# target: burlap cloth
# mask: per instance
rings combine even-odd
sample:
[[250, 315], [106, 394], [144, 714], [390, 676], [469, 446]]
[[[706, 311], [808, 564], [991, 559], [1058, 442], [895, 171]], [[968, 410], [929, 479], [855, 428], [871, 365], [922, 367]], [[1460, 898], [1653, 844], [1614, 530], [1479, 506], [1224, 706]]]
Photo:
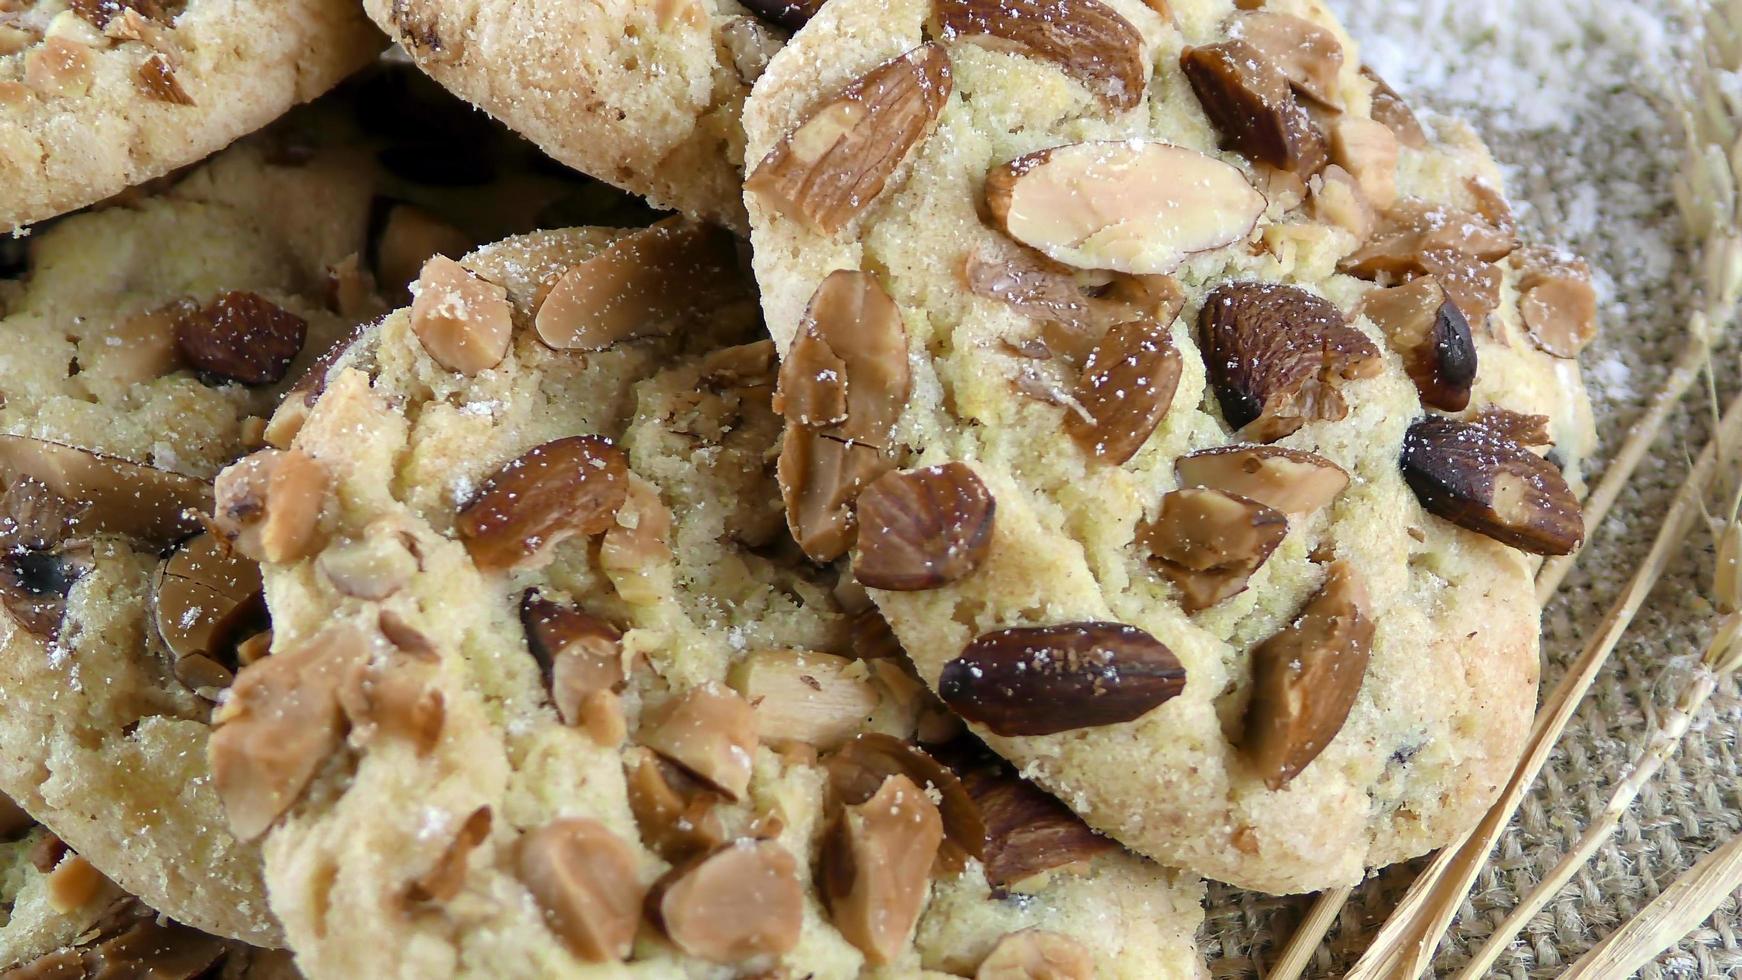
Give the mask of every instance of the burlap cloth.
[[[1593, 260], [1603, 301], [1604, 336], [1584, 358], [1603, 436], [1603, 452], [1589, 469], [1595, 478], [1662, 381], [1681, 344], [1695, 278], [1670, 184], [1682, 158], [1680, 130], [1670, 93], [1682, 74], [1682, 48], [1694, 39], [1686, 6], [1662, 0], [1329, 0], [1363, 44], [1366, 57], [1417, 104], [1461, 116], [1478, 126], [1508, 171], [1510, 190], [1531, 238], [1567, 245]], [[1438, 973], [1450, 975], [1583, 830], [1639, 748], [1652, 718], [1667, 707], [1710, 630], [1711, 536], [1701, 529], [1688, 542], [1600, 678], [1480, 879], [1437, 958]], [[1640, 798], [1609, 845], [1532, 923], [1491, 975], [1512, 978], [1552, 977], [1623, 922], [1708, 851], [1742, 827], [1742, 770], [1737, 743], [1742, 701], [1733, 682], [1721, 687], [1679, 752]], [[1695, 397], [1683, 408], [1544, 615], [1544, 690], [1552, 686], [1636, 567], [1704, 440], [1712, 413]], [[1215, 977], [1255, 976], [1265, 971], [1309, 900], [1267, 898], [1212, 885], [1204, 944]], [[1742, 918], [1733, 895], [1710, 921], [1639, 974], [1646, 979], [1742, 976]], [[1412, 867], [1384, 872], [1361, 887], [1317, 955], [1310, 976], [1340, 976], [1363, 951], [1411, 878]], [[1716, 361], [1719, 386], [1733, 390], [1742, 372], [1733, 344]]]

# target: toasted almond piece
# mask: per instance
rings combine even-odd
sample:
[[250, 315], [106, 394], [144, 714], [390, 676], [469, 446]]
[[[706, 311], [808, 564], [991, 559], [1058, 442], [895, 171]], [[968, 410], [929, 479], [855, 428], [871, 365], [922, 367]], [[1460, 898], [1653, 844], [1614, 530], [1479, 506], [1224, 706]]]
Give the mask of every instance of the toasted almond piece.
[[237, 551], [256, 561], [280, 563], [300, 560], [317, 551], [325, 539], [319, 523], [331, 488], [331, 477], [324, 466], [301, 450], [260, 450], [225, 469], [216, 480], [213, 526]]
[[743, 839], [724, 845], [693, 863], [673, 869], [654, 886], [648, 897], [649, 914], [677, 947], [686, 953], [715, 963], [730, 964], [757, 957], [782, 955], [797, 945], [804, 918], [804, 891], [799, 881], [797, 862], [785, 848], [770, 840]]
[[1061, 357], [1079, 365], [1096, 339], [1113, 325], [1143, 318], [1169, 324], [1177, 317], [1184, 298], [1175, 280], [1166, 276], [1133, 276], [1076, 270], [1049, 259], [1034, 250], [1008, 243], [1004, 248], [983, 242], [964, 260], [964, 278], [971, 293], [997, 301], [1045, 325], [1032, 354], [1043, 357]]
[[1008, 934], [1001, 938], [976, 970], [975, 980], [1093, 980], [1095, 973], [1093, 956], [1079, 942], [1060, 933], [1030, 928]]
[[[150, 12], [144, 13], [136, 6], [124, 6], [104, 24], [100, 25], [105, 37], [119, 41], [140, 41], [164, 56], [171, 68], [180, 68], [182, 57], [172, 29], [154, 18], [161, 15], [162, 11], [153, 9], [155, 4], [148, 5], [140, 4]], [[106, 6], [119, 6], [114, 0], [98, 0], [99, 4]]]
[[452, 838], [430, 867], [408, 884], [406, 894], [408, 900], [415, 903], [437, 903], [446, 902], [457, 896], [465, 881], [468, 860], [472, 852], [489, 838], [492, 822], [492, 811], [488, 804], [477, 808], [462, 822]]
[[684, 323], [709, 314], [728, 304], [753, 301], [754, 294], [740, 269], [735, 239], [724, 229], [693, 222], [668, 221], [617, 239], [597, 254], [564, 272], [538, 306], [533, 325], [541, 341], [557, 350], [599, 351], [633, 338], [666, 335]]
[[1325, 136], [1293, 94], [1287, 75], [1256, 47], [1244, 40], [1232, 39], [1214, 45], [1184, 48], [1180, 63], [1206, 114], [1230, 146], [1251, 161], [1304, 175], [1315, 173], [1325, 165], [1327, 152]]
[[1371, 117], [1391, 129], [1402, 145], [1419, 150], [1428, 148], [1429, 142], [1418, 120], [1403, 98], [1369, 67], [1363, 66], [1360, 73], [1373, 84]]
[[1342, 727], [1359, 694], [1367, 665], [1375, 625], [1366, 612], [1367, 591], [1351, 567], [1341, 562], [1330, 565], [1324, 586], [1285, 629], [1258, 646], [1252, 653], [1253, 687], [1246, 713], [1242, 748], [1271, 790], [1281, 790], [1322, 752]]
[[1096, 0], [1073, 0], [1069, 4], [1054, 0], [937, 0], [934, 11], [944, 40], [968, 39], [1052, 62], [1091, 91], [1103, 104], [1123, 111], [1141, 104], [1151, 69], [1140, 32], [1112, 8]]
[[1082, 819], [1057, 799], [1020, 777], [1009, 764], [970, 740], [973, 751], [956, 752], [951, 764], [959, 771], [963, 787], [983, 821], [985, 849], [982, 859], [988, 883], [1005, 890], [1036, 890], [1057, 874], [1083, 871], [1096, 856], [1118, 849], [1117, 843], [1093, 831]]
[[713, 849], [725, 841], [725, 832], [716, 807], [724, 797], [649, 750], [635, 746], [624, 754], [624, 763], [628, 802], [643, 840], [660, 856], [675, 863]]
[[[258, 563], [235, 554], [216, 534], [202, 534], [183, 542], [162, 564], [154, 577], [152, 593], [153, 622], [159, 637], [176, 661], [198, 656], [227, 675], [238, 663], [235, 645], [269, 627]], [[221, 687], [228, 686], [229, 678], [214, 673]], [[193, 664], [190, 668], [204, 669], [206, 664]]]
[[1307, 19], [1283, 13], [1259, 9], [1241, 12], [1231, 16], [1225, 26], [1229, 36], [1241, 40], [1255, 48], [1267, 62], [1280, 70], [1295, 90], [1330, 108], [1341, 108], [1343, 102], [1338, 91], [1344, 56], [1343, 48], [1333, 32]]
[[1129, 140], [1069, 144], [1033, 152], [994, 169], [987, 177], [985, 191], [988, 210], [995, 223], [1011, 237], [1061, 263], [1078, 268], [1161, 275], [1171, 273], [1193, 255], [1222, 248], [1246, 239], [1265, 210], [1265, 201], [1237, 168], [1192, 150], [1160, 142]]
[[1499, 307], [1504, 276], [1500, 267], [1479, 257], [1449, 249], [1431, 249], [1421, 255], [1420, 264], [1425, 274], [1434, 278], [1472, 326], [1483, 325], [1492, 335], [1492, 327], [1488, 325], [1490, 314]]
[[1128, 722], [1141, 717], [1184, 691], [1186, 672], [1173, 652], [1143, 629], [1116, 623], [1091, 622], [1056, 626], [1002, 629], [981, 635], [944, 667], [936, 687], [940, 696], [955, 712], [1001, 736], [1043, 735]]
[[586, 727], [591, 731], [605, 719], [590, 719], [589, 714], [598, 714], [603, 702], [589, 701], [593, 694], [619, 691], [626, 681], [620, 630], [607, 622], [569, 605], [549, 601], [530, 591], [524, 596], [519, 610], [530, 652], [539, 664], [556, 709], [565, 724]]
[[665, 591], [652, 572], [670, 562], [672, 555], [669, 543], [672, 529], [672, 515], [653, 485], [631, 473], [625, 504], [619, 509], [613, 524], [602, 537], [599, 558], [600, 567], [611, 580], [621, 598], [630, 603], [654, 604]]
[[52, 910], [62, 915], [68, 915], [95, 899], [109, 881], [89, 861], [80, 855], [69, 854], [48, 873], [44, 882], [47, 901]]
[[186, 303], [176, 302], [128, 316], [117, 323], [88, 351], [81, 351], [81, 375], [123, 386], [154, 380], [172, 372], [183, 363], [176, 341], [176, 326], [186, 309]]
[[1225, 419], [1243, 438], [1272, 443], [1313, 421], [1338, 421], [1348, 414], [1341, 388], [1349, 381], [1376, 376], [1383, 369], [1379, 351], [1367, 337], [1347, 324], [1340, 310], [1325, 299], [1298, 287], [1257, 282], [1243, 282], [1221, 285], [1206, 300], [1200, 316], [1203, 358]]
[[341, 745], [344, 721], [337, 691], [351, 667], [369, 656], [369, 637], [353, 624], [341, 623], [328, 627], [296, 647], [276, 653], [240, 671], [217, 715], [208, 750], [214, 786], [223, 802], [234, 834], [243, 841], [259, 837], [296, 801], [320, 767]]
[[1347, 472], [1330, 460], [1313, 453], [1273, 446], [1252, 445], [1215, 448], [1195, 452], [1176, 460], [1175, 469], [1181, 486], [1210, 488], [1247, 498], [1286, 514], [1310, 514], [1330, 504], [1350, 483]]
[[944, 840], [938, 855], [938, 865], [943, 874], [959, 873], [968, 858], [983, 860], [989, 832], [979, 804], [969, 794], [960, 777], [916, 745], [885, 733], [867, 732], [853, 737], [826, 761], [830, 782], [830, 800], [847, 807], [868, 801], [891, 776], [902, 775], [929, 793], [935, 793], [941, 811]]
[[373, 522], [365, 528], [363, 537], [334, 543], [321, 552], [316, 561], [316, 568], [340, 595], [372, 601], [379, 601], [398, 593], [420, 569], [415, 539], [394, 521], [385, 519]]
[[1330, 160], [1353, 176], [1372, 205], [1381, 210], [1391, 208], [1397, 201], [1397, 175], [1399, 148], [1397, 137], [1383, 124], [1353, 114], [1345, 114], [1334, 119], [1329, 126]]
[[1595, 338], [1597, 331], [1597, 301], [1588, 265], [1581, 260], [1561, 255], [1549, 249], [1531, 247], [1515, 256], [1522, 271], [1519, 283], [1519, 311], [1530, 338], [1537, 347], [1555, 357], [1573, 359]]
[[823, 751], [837, 748], [862, 730], [881, 700], [875, 687], [865, 678], [863, 669], [854, 672], [855, 660], [811, 651], [769, 650], [755, 652], [732, 668], [731, 685], [753, 706], [757, 734], [763, 742], [801, 741]]
[[384, 610], [378, 618], [378, 627], [395, 649], [373, 659], [354, 662], [337, 689], [341, 707], [352, 729], [350, 739], [354, 745], [366, 745], [383, 736], [399, 739], [409, 744], [419, 756], [426, 755], [439, 743], [446, 721], [446, 700], [436, 675], [436, 655], [428, 640], [398, 617]]
[[602, 436], [570, 436], [540, 445], [504, 465], [491, 475], [457, 515], [456, 528], [475, 564], [485, 572], [541, 568], [553, 559], [555, 547], [574, 536], [592, 537], [609, 530], [628, 493], [628, 463], [623, 451]]
[[76, 97], [85, 95], [89, 90], [93, 76], [93, 52], [86, 45], [63, 36], [48, 36], [25, 54], [23, 79], [25, 85], [43, 97]]
[[836, 929], [876, 966], [893, 962], [907, 947], [925, 899], [932, 866], [944, 834], [938, 808], [913, 781], [902, 775], [888, 776], [874, 795], [863, 803], [846, 805], [824, 836], [817, 875], [822, 900]]
[[1584, 537], [1581, 507], [1557, 468], [1502, 433], [1478, 424], [1441, 417], [1428, 417], [1413, 423], [1405, 438], [1401, 460], [1404, 477], [1426, 510], [1457, 525], [1518, 549], [1541, 555], [1566, 555], [1577, 549]]
[[802, 28], [817, 11], [821, 9], [824, 0], [748, 0], [743, 5], [760, 17], [793, 31]]
[[1391, 348], [1400, 354], [1425, 406], [1458, 413], [1468, 406], [1478, 369], [1478, 355], [1468, 321], [1434, 276], [1425, 276], [1399, 286], [1371, 291], [1363, 300], [1359, 310], [1381, 330]]
[[141, 88], [149, 98], [170, 104], [188, 106], [194, 105], [195, 101], [182, 85], [176, 76], [174, 67], [162, 53], [153, 53], [142, 62], [136, 72], [136, 77]]
[[1182, 359], [1172, 340], [1169, 323], [1150, 320], [1136, 320], [1111, 327], [1089, 356], [1072, 394], [1083, 413], [1067, 413], [1065, 427], [1079, 448], [1112, 465], [1122, 465], [1136, 455], [1169, 412], [1182, 374]]
[[1250, 576], [1257, 571], [1287, 536], [1287, 518], [1280, 512], [1248, 498], [1212, 489], [1183, 489], [1164, 494], [1158, 518], [1139, 528], [1137, 542], [1151, 554], [1155, 566], [1181, 590], [1183, 608], [1192, 613], [1207, 609], [1245, 590]]
[[1491, 405], [1483, 408], [1475, 419], [1475, 423], [1498, 433], [1526, 447], [1546, 447], [1554, 444], [1550, 432], [1550, 420], [1548, 416], [1536, 414], [1522, 414]]
[[411, 328], [428, 354], [443, 367], [469, 377], [495, 366], [505, 357], [511, 341], [512, 328], [511, 311], [505, 288], [477, 277], [453, 260], [437, 253], [427, 261], [420, 272], [410, 313]]
[[896, 591], [920, 591], [938, 588], [967, 576], [983, 562], [991, 544], [996, 508], [995, 501], [977, 474], [963, 463], [954, 462], [913, 471], [888, 473], [871, 484], [859, 497], [857, 514], [860, 525], [859, 550], [852, 570], [857, 581], [869, 588]]
[[732, 690], [712, 683], [688, 690], [664, 703], [644, 718], [639, 741], [735, 800], [741, 799], [747, 788], [758, 740], [756, 715], [749, 702]]
[[952, 91], [952, 76], [945, 46], [933, 42], [916, 48], [876, 68], [849, 85], [839, 96], [816, 109], [805, 122], [781, 141], [751, 172], [744, 188], [772, 208], [823, 233], [833, 235], [879, 198], [889, 179], [930, 132]]
[[81, 509], [78, 525], [84, 534], [99, 532], [125, 534], [153, 544], [165, 545], [195, 532], [200, 526], [197, 514], [212, 508], [211, 486], [203, 481], [119, 458], [25, 436], [0, 434], [0, 477], [29, 477]]
[[1437, 251], [1445, 251], [1487, 262], [1499, 261], [1516, 248], [1516, 240], [1509, 230], [1497, 227], [1477, 213], [1414, 199], [1403, 199], [1383, 214], [1378, 227], [1365, 245], [1340, 263], [1340, 269], [1358, 277], [1376, 281], [1383, 277], [1401, 278], [1421, 274], [1436, 274], [1436, 270], [1424, 266], [1424, 256]]
[[184, 361], [205, 374], [251, 386], [273, 384], [282, 379], [302, 349], [307, 335], [307, 321], [252, 292], [232, 291], [221, 293], [204, 307], [184, 307], [175, 325], [175, 341]]
[[637, 861], [629, 846], [597, 820], [581, 817], [562, 818], [525, 834], [518, 844], [515, 860], [516, 873], [542, 911], [547, 925], [576, 957], [586, 962], [619, 962], [629, 955], [639, 923], [644, 891], [637, 872]]
[[275, 411], [264, 432], [266, 444], [279, 449], [288, 449], [320, 396], [326, 389], [330, 374], [341, 358], [355, 346], [372, 325], [367, 322], [360, 322], [349, 334], [335, 342], [311, 363], [303, 375], [286, 390], [283, 400]]
[[814, 293], [798, 334], [782, 364], [775, 406], [787, 419], [777, 471], [790, 529], [807, 555], [818, 562], [834, 560], [851, 548], [857, 530], [851, 507], [863, 487], [897, 466], [893, 434], [911, 393], [907, 335], [899, 309], [871, 274], [841, 270], [831, 273]]
[[375, 282], [385, 297], [398, 303], [403, 301], [410, 286], [431, 259], [438, 255], [457, 261], [477, 244], [471, 236], [425, 209], [405, 202], [377, 199], [376, 206], [380, 209], [379, 228], [372, 243], [370, 268]]
[[1311, 214], [1316, 220], [1342, 228], [1355, 237], [1357, 246], [1366, 242], [1373, 232], [1377, 222], [1377, 213], [1356, 179], [1339, 165], [1332, 164], [1314, 176], [1310, 185]]

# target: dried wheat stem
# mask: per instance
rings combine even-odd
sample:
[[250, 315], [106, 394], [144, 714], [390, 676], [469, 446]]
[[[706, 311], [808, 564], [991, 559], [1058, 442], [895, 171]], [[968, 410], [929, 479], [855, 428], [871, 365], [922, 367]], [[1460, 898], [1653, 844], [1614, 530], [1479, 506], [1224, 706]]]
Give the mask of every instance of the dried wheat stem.
[[1460, 841], [1441, 850], [1411, 888], [1347, 978], [1355, 980], [1413, 980], [1429, 968], [1433, 954], [1491, 850], [1554, 749], [1554, 744], [1644, 601], [1700, 515], [1703, 495], [1717, 471], [1719, 446], [1734, 446], [1742, 435], [1742, 395], [1730, 402], [1717, 432], [1707, 444], [1667, 514], [1645, 560], [1561, 682], [1545, 700], [1519, 766], [1501, 796], [1479, 825]]
[[1268, 980], [1298, 980], [1304, 973], [1314, 953], [1337, 918], [1353, 892], [1352, 886], [1343, 886], [1319, 892], [1308, 912], [1282, 949], [1278, 958], [1266, 975]]
[[1681, 876], [1627, 924], [1586, 953], [1562, 976], [1562, 980], [1621, 980], [1635, 976], [1641, 968], [1709, 918], [1722, 901], [1742, 885], [1742, 837], [1737, 837], [1722, 845]]

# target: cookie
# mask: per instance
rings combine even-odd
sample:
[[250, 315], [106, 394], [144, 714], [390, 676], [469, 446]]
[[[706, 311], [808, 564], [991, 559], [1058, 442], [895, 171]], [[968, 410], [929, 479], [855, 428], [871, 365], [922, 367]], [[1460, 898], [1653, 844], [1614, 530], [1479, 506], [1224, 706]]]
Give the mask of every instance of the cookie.
[[288, 0], [271, 4], [246, 0], [177, 0], [125, 3], [108, 0], [25, 0], [0, 10], [0, 233], [92, 203], [207, 156], [323, 92], [373, 59], [382, 46], [381, 37], [354, 6], [341, 0]]
[[1199, 884], [1125, 853], [995, 760], [960, 744], [925, 751], [913, 741], [922, 729], [948, 742], [960, 731], [906, 668], [861, 591], [803, 560], [786, 531], [770, 466], [782, 423], [770, 408], [775, 360], [733, 238], [707, 226], [667, 222], [639, 232], [581, 229], [539, 233], [424, 266], [413, 303], [359, 337], [322, 377], [318, 399], [274, 417], [274, 430], [295, 435], [231, 467], [217, 480], [215, 527], [261, 562], [274, 629], [270, 655], [242, 669], [221, 710], [210, 750], [216, 786], [238, 835], [262, 838], [272, 907], [310, 976], [548, 976], [624, 961], [635, 976], [729, 976], [764, 970], [795, 976], [915, 975], [927, 970], [1006, 977], [1030, 962], [1058, 962], [1061, 976], [1198, 977]]
[[742, 6], [732, 0], [617, 0], [587, 4], [482, 0], [366, 0], [368, 14], [427, 72], [449, 89], [531, 139], [553, 157], [584, 172], [648, 197], [656, 205], [743, 228], [742, 183], [743, 143], [739, 112], [753, 82], [786, 35], [816, 3], [757, 0]]
[[1594, 437], [1575, 355], [1595, 328], [1589, 272], [1574, 258], [1518, 244], [1493, 160], [1467, 128], [1449, 119], [1427, 126], [1360, 61], [1355, 46], [1317, 0], [1131, 2], [1127, 0], [833, 0], [771, 63], [745, 110], [755, 262], [769, 328], [781, 350], [782, 489], [797, 540], [819, 562], [846, 555], [929, 685], [1001, 754], [1103, 831], [1163, 863], [1264, 892], [1297, 892], [1358, 881], [1365, 871], [1448, 843], [1475, 822], [1510, 773], [1531, 721], [1538, 675], [1535, 555], [1567, 553], [1581, 542], [1577, 470]]

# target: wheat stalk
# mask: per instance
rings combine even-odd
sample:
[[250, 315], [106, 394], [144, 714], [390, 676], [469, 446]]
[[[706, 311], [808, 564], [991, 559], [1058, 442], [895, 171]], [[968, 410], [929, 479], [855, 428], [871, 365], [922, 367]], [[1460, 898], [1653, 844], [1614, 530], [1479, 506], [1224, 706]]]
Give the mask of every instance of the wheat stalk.
[[1632, 976], [1671, 945], [1706, 921], [1724, 899], [1742, 885], [1742, 835], [1717, 848], [1676, 880], [1623, 927], [1591, 949], [1562, 974], [1562, 980], [1610, 980]]

